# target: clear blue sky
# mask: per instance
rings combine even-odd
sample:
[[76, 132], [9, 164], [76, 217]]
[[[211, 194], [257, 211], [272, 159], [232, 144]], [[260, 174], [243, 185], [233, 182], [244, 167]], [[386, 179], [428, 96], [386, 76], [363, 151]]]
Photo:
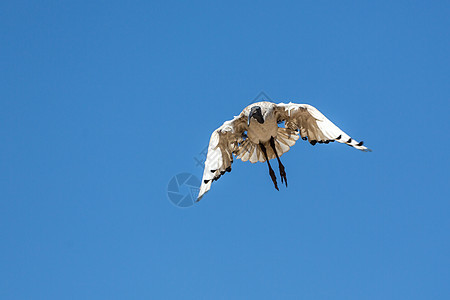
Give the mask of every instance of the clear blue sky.
[[[1, 1], [0, 8], [0, 299], [438, 299], [450, 299], [449, 105], [450, 95], [450, 5], [448, 1], [299, 1], [281, 2], [63, 1]], [[173, 176], [182, 172], [203, 175], [194, 160], [208, 143], [211, 132], [239, 112], [263, 90], [275, 102], [311, 103], [357, 140], [362, 138], [375, 152], [363, 153], [340, 144], [316, 145], [300, 142], [282, 157], [290, 186], [277, 192], [270, 181], [266, 165], [235, 162], [233, 171], [220, 179], [198, 205], [182, 209], [173, 205], [167, 198], [167, 185]]]

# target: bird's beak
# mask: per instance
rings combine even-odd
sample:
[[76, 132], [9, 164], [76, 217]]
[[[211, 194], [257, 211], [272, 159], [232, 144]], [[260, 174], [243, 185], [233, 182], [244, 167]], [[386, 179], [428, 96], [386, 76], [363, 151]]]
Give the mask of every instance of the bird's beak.
[[255, 112], [256, 111], [252, 109], [249, 113], [248, 120], [248, 127], [250, 124], [251, 118], [254, 116]]

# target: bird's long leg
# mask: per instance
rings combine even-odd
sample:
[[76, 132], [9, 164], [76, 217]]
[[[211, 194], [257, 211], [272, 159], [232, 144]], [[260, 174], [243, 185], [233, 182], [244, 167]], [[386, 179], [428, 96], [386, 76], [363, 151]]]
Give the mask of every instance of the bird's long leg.
[[269, 173], [272, 180], [276, 189], [279, 190], [277, 183], [275, 174], [270, 164], [267, 154], [265, 146], [261, 143], [259, 145], [264, 155], [269, 168]]
[[271, 137], [270, 141], [270, 145], [272, 148], [276, 156], [278, 162], [280, 174], [281, 179], [281, 183], [283, 183], [283, 179], [287, 188], [287, 179], [284, 165], [282, 164], [278, 154], [277, 153], [275, 145], [275, 142], [273, 137]]

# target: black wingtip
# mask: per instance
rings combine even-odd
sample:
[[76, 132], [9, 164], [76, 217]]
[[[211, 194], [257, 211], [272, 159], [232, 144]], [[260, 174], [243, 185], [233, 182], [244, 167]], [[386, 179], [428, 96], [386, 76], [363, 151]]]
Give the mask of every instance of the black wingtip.
[[312, 140], [310, 141], [311, 145], [315, 146], [314, 145], [318, 142], [316, 140]]

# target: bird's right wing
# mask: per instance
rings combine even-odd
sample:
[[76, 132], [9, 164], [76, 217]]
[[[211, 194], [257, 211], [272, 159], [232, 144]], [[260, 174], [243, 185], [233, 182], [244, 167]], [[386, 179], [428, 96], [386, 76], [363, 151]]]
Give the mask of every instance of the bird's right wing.
[[240, 143], [243, 142], [243, 134], [247, 129], [246, 118], [242, 112], [239, 116], [234, 117], [234, 119], [226, 122], [212, 133], [209, 143], [207, 157], [204, 166], [204, 171], [199, 193], [197, 200], [198, 201], [202, 198], [205, 193], [210, 190], [212, 182], [218, 179], [226, 172], [231, 172], [231, 165], [233, 161], [233, 154], [238, 148]]

